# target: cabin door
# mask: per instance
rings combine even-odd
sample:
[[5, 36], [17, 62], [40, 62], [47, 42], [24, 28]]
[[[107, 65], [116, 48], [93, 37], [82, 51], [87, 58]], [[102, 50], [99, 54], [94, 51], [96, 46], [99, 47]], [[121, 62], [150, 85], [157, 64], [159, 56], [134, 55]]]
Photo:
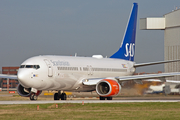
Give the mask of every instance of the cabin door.
[[50, 63], [46, 58], [45, 60], [44, 60], [48, 68], [48, 77], [52, 77], [53, 75], [53, 69], [51, 64]]

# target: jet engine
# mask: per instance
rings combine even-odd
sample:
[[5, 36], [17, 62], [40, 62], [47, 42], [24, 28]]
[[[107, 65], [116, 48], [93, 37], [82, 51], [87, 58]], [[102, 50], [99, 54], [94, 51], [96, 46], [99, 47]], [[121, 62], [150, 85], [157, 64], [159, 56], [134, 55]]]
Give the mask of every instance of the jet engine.
[[[31, 88], [25, 88], [20, 84], [18, 84], [17, 89], [18, 94], [21, 96], [25, 97], [29, 97], [32, 96], [30, 95], [34, 93], [31, 92]], [[40, 95], [42, 91], [37, 91], [37, 93], [35, 93], [37, 97], [38, 96]]]
[[97, 83], [96, 87], [96, 91], [99, 96], [106, 97], [115, 96], [119, 94], [121, 90], [121, 86], [120, 85], [117, 81], [109, 79], [103, 79], [105, 80], [101, 80], [101, 81]]

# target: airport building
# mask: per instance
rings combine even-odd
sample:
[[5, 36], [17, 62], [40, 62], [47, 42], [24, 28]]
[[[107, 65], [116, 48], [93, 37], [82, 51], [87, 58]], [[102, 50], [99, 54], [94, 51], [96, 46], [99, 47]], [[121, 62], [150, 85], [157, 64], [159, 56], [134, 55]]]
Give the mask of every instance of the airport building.
[[[1, 84], [2, 89], [5, 90], [14, 90], [14, 88], [16, 88], [18, 84], [18, 81], [13, 79], [9, 79], [3, 78]], [[19, 67], [2, 67], [2, 74], [4, 74], [17, 75], [17, 74]]]
[[[171, 12], [166, 14], [162, 17], [157, 17], [159, 18], [153, 17], [141, 18], [140, 21], [140, 29], [143, 30], [164, 30], [164, 60], [173, 60], [180, 59], [180, 9], [177, 9], [177, 8]], [[164, 67], [165, 72], [180, 72], [180, 62], [176, 62], [172, 63], [166, 63]], [[174, 76], [176, 77], [169, 78], [167, 79], [174, 80], [180, 80], [180, 76]]]

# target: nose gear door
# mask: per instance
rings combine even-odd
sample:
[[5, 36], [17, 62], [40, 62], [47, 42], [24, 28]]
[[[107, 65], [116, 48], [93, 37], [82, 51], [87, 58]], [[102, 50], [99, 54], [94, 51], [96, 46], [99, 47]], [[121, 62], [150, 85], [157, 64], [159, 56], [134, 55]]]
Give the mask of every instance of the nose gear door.
[[44, 60], [48, 68], [48, 76], [51, 77], [53, 76], [53, 69], [50, 63], [46, 58], [45, 60]]

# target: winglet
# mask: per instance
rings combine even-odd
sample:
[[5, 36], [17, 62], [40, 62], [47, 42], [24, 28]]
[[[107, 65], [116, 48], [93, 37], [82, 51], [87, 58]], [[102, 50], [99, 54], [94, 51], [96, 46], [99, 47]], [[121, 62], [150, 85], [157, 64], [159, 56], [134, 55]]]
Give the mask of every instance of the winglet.
[[135, 43], [136, 31], [137, 17], [138, 5], [137, 3], [133, 3], [132, 11], [131, 12], [128, 23], [126, 29], [126, 31], [125, 31], [123, 40], [121, 44], [121, 46], [117, 52], [113, 54], [110, 58], [114, 58], [127, 60], [134, 61], [135, 49]]

